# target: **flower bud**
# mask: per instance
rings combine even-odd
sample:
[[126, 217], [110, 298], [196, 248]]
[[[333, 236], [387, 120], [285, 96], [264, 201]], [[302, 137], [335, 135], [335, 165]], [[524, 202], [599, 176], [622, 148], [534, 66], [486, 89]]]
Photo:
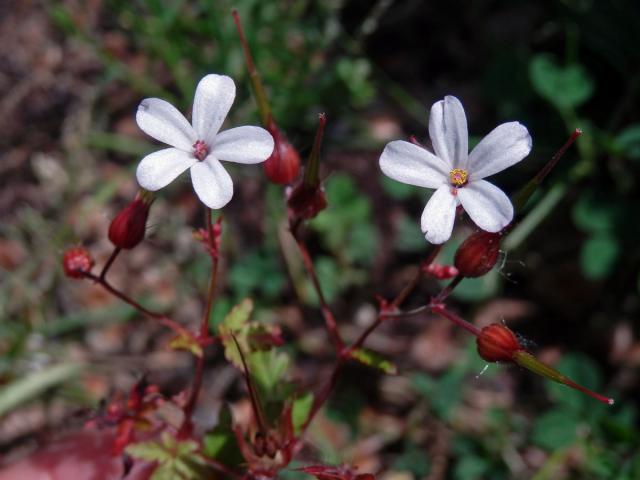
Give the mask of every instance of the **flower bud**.
[[72, 278], [83, 278], [85, 273], [89, 273], [95, 263], [89, 252], [84, 247], [74, 247], [65, 251], [63, 257], [63, 269], [66, 276]]
[[122, 210], [112, 221], [110, 225], [108, 235], [111, 242], [117, 247], [124, 249], [131, 249], [138, 245], [143, 239], [145, 235], [146, 223], [153, 197], [150, 192], [143, 191], [142, 193], [138, 193], [133, 201]]
[[324, 190], [321, 185], [315, 186], [309, 186], [302, 182], [290, 191], [288, 195], [288, 205], [295, 217], [303, 219], [309, 219], [313, 218], [321, 211], [327, 207], [327, 202]]
[[525, 349], [520, 344], [515, 334], [508, 328], [501, 324], [494, 323], [482, 329], [476, 340], [478, 353], [483, 359], [489, 362], [506, 361], [513, 361], [514, 353]]
[[266, 127], [273, 137], [274, 141], [274, 150], [270, 157], [264, 163], [265, 174], [271, 182], [278, 184], [291, 184], [298, 176], [300, 168], [300, 156], [296, 150], [281, 133], [272, 120]]
[[472, 278], [483, 276], [493, 268], [497, 261], [499, 252], [501, 233], [495, 233], [480, 231], [469, 236], [460, 246], [455, 254], [454, 263], [460, 274], [465, 277]]

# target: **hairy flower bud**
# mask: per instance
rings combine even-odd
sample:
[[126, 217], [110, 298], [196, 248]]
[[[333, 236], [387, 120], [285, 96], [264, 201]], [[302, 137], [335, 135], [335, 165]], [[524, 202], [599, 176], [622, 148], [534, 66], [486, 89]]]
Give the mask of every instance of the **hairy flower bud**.
[[143, 191], [142, 193], [138, 193], [133, 201], [123, 209], [120, 212], [112, 221], [110, 225], [108, 235], [111, 242], [117, 247], [124, 249], [131, 249], [138, 245], [143, 239], [145, 235], [146, 223], [151, 205], [153, 201], [153, 196], [149, 192]]
[[478, 353], [483, 359], [489, 362], [506, 361], [512, 361], [515, 353], [519, 351], [524, 350], [514, 333], [508, 328], [501, 324], [494, 323], [482, 329], [476, 340]]
[[267, 129], [274, 139], [274, 150], [270, 157], [265, 161], [264, 166], [265, 174], [271, 182], [278, 184], [291, 184], [298, 176], [300, 168], [300, 157], [297, 151], [281, 133], [273, 121], [267, 125]]
[[480, 231], [469, 236], [460, 246], [455, 254], [454, 265], [462, 276], [472, 278], [483, 276], [493, 268], [497, 261], [499, 252], [501, 233], [495, 233]]
[[89, 252], [84, 247], [74, 247], [65, 251], [63, 257], [63, 269], [66, 276], [72, 278], [83, 278], [85, 273], [89, 273], [95, 263]]

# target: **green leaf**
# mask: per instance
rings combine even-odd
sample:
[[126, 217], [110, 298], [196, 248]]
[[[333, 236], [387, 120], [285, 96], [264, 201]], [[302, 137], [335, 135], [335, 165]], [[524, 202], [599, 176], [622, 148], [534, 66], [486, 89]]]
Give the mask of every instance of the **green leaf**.
[[613, 236], [606, 234], [597, 234], [588, 238], [582, 247], [581, 254], [581, 264], [583, 272], [587, 278], [597, 280], [606, 277], [613, 269], [620, 256], [621, 247], [617, 239]]
[[397, 368], [393, 363], [376, 353], [372, 351], [360, 348], [352, 351], [350, 353], [351, 358], [365, 365], [378, 369], [387, 374], [397, 374]]
[[630, 158], [635, 159], [640, 159], [640, 124], [633, 124], [626, 128], [616, 136], [614, 141], [617, 149], [621, 151]]
[[455, 464], [454, 473], [454, 478], [457, 480], [462, 480], [484, 478], [484, 475], [488, 470], [490, 466], [487, 460], [480, 456], [471, 454], [460, 458], [460, 460]]
[[551, 103], [561, 111], [577, 107], [591, 98], [595, 88], [594, 82], [586, 70], [579, 64], [570, 64], [563, 67], [558, 64], [552, 55], [544, 54], [538, 54], [531, 60], [529, 72], [531, 81], [536, 92]]
[[609, 232], [625, 221], [628, 216], [624, 205], [618, 202], [613, 201], [609, 198], [596, 196], [591, 194], [586, 194], [579, 197], [572, 211], [572, 216], [575, 223], [582, 231], [593, 233], [605, 233]]
[[395, 200], [406, 200], [413, 196], [423, 195], [427, 199], [426, 191], [422, 188], [400, 182], [392, 179], [386, 176], [381, 176], [381, 185], [386, 194]]
[[308, 392], [294, 400], [292, 408], [292, 420], [295, 434], [298, 435], [302, 426], [306, 421], [311, 411], [313, 403], [314, 397], [311, 392]]
[[4, 386], [0, 390], [0, 418], [13, 409], [24, 404], [40, 395], [50, 388], [54, 387], [60, 384], [76, 378], [85, 367], [85, 365], [78, 363], [65, 363], [47, 367], [41, 370], [29, 373], [26, 376]]
[[179, 441], [168, 432], [163, 432], [160, 440], [156, 441], [139, 442], [128, 446], [125, 451], [133, 457], [151, 462], [159, 463], [151, 476], [151, 480], [192, 479], [204, 478], [204, 473], [206, 465], [199, 455], [200, 448], [197, 442], [190, 440]]
[[228, 466], [234, 467], [242, 463], [244, 460], [240, 451], [235, 434], [233, 430], [233, 422], [231, 413], [229, 407], [225, 405], [220, 411], [217, 425], [210, 431], [205, 434], [203, 438], [203, 454], [208, 457], [216, 459]]
[[424, 251], [428, 244], [420, 229], [417, 219], [411, 219], [405, 214], [398, 216], [394, 238], [394, 244], [396, 249], [401, 252], [407, 252], [412, 253]]
[[562, 409], [555, 409], [537, 418], [534, 425], [531, 438], [533, 443], [548, 450], [553, 450], [571, 445], [576, 441], [579, 420], [573, 412]]
[[230, 312], [224, 317], [223, 323], [227, 328], [234, 331], [240, 329], [245, 326], [249, 319], [253, 310], [253, 302], [250, 298], [246, 298], [240, 303], [232, 308]]
[[286, 281], [279, 264], [279, 258], [275, 251], [267, 251], [265, 249], [244, 254], [234, 264], [229, 273], [229, 283], [236, 296], [239, 298], [255, 293], [259, 293], [262, 297], [269, 299], [276, 299], [280, 294], [285, 285]]
[[263, 391], [270, 397], [283, 382], [289, 366], [289, 358], [287, 354], [278, 352], [274, 349], [270, 349], [272, 350], [252, 352], [247, 360], [252, 376]]

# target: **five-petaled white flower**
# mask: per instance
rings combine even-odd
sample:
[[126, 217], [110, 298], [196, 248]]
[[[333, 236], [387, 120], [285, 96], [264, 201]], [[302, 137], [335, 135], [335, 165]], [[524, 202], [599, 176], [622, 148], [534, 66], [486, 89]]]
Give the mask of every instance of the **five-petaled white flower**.
[[192, 125], [172, 104], [157, 98], [147, 98], [140, 103], [136, 116], [136, 121], [142, 130], [155, 139], [172, 146], [150, 154], [143, 158], [138, 166], [136, 174], [139, 184], [147, 190], [156, 191], [167, 185], [183, 172], [189, 168], [194, 189], [201, 201], [211, 209], [220, 209], [232, 199], [234, 184], [219, 160], [248, 164], [263, 162], [272, 154], [274, 146], [273, 137], [263, 128], [252, 126], [237, 127], [219, 133], [220, 128], [234, 100], [236, 91], [234, 81], [228, 76], [210, 74], [201, 79], [196, 89], [192, 115]]
[[532, 146], [532, 140], [526, 127], [517, 122], [502, 123], [480, 141], [472, 151], [468, 154], [468, 136], [466, 116], [461, 103], [456, 97], [448, 96], [432, 106], [429, 121], [429, 133], [435, 155], [421, 147], [405, 141], [394, 141], [387, 144], [380, 158], [380, 167], [386, 175], [400, 182], [427, 188], [436, 189], [422, 213], [421, 228], [427, 240], [435, 244], [443, 243], [451, 237], [457, 205], [461, 205], [475, 224], [483, 230], [496, 233], [512, 222], [514, 211], [509, 198], [498, 188], [484, 179], [513, 165], [528, 155]]

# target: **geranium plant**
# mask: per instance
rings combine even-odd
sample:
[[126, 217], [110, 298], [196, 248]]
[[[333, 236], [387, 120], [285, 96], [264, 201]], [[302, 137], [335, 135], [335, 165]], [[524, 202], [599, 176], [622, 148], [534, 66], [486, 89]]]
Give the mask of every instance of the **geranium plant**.
[[[348, 320], [338, 320], [321, 286], [312, 249], [308, 246], [306, 224], [328, 207], [319, 166], [327, 116], [319, 114], [318, 129], [304, 172], [299, 174], [300, 156], [274, 120], [238, 17], [234, 12], [263, 126], [243, 126], [220, 131], [235, 97], [235, 83], [228, 75], [210, 74], [198, 81], [190, 123], [172, 104], [157, 98], [142, 99], [136, 115], [137, 124], [146, 134], [170, 146], [142, 158], [135, 174], [142, 190], [113, 220], [107, 235], [115, 247], [110, 258], [97, 273], [90, 253], [82, 247], [71, 247], [63, 256], [63, 267], [67, 277], [92, 281], [135, 308], [143, 316], [158, 322], [173, 332], [169, 348], [188, 351], [195, 357], [195, 370], [188, 390], [169, 398], [143, 377], [125, 397], [114, 398], [88, 421], [88, 428], [116, 430], [111, 454], [122, 457], [127, 471], [137, 462], [149, 465], [150, 478], [208, 478], [261, 479], [275, 478], [285, 469], [294, 468], [323, 480], [369, 480], [380, 472], [359, 471], [356, 465], [328, 465], [301, 457], [308, 429], [331, 396], [347, 362], [357, 362], [386, 373], [398, 372], [393, 362], [365, 348], [368, 337], [383, 323], [427, 311], [442, 317], [477, 337], [478, 354], [486, 361], [518, 365], [534, 373], [583, 392], [598, 401], [613, 405], [613, 400], [581, 386], [538, 359], [528, 349], [526, 343], [504, 324], [495, 323], [481, 329], [457, 315], [448, 302], [449, 295], [464, 279], [484, 276], [497, 265], [502, 237], [520, 220], [521, 210], [567, 148], [581, 134], [578, 130], [539, 173], [511, 198], [485, 178], [516, 164], [531, 153], [533, 139], [525, 126], [515, 121], [496, 127], [469, 152], [466, 114], [459, 99], [451, 95], [433, 104], [428, 122], [432, 151], [414, 141], [392, 140], [380, 154], [379, 165], [384, 174], [396, 180], [434, 190], [419, 220], [425, 237], [424, 260], [416, 266], [414, 276], [390, 299], [379, 297], [375, 320], [349, 341], [341, 329]], [[213, 216], [232, 200], [234, 183], [220, 161], [248, 164], [264, 163], [265, 180], [280, 185], [288, 230], [316, 293], [335, 357], [332, 371], [317, 388], [301, 389], [286, 376], [293, 357], [278, 348], [286, 341], [280, 326], [254, 320], [252, 299], [246, 299], [235, 306], [215, 328], [209, 323], [218, 291], [219, 264], [225, 253], [220, 241], [225, 225], [222, 215]], [[195, 332], [161, 312], [151, 310], [110, 282], [107, 272], [124, 251], [135, 248], [143, 240], [149, 211], [153, 206], [154, 194], [187, 170], [205, 213], [205, 225], [193, 234], [210, 258], [210, 280], [199, 328]], [[248, 418], [223, 409], [214, 428], [202, 429], [194, 419], [206, 365], [206, 349], [223, 349], [226, 360], [241, 373], [251, 413]], [[475, 229], [457, 250], [453, 266], [437, 263], [438, 254], [451, 236], [455, 220], [469, 217]], [[434, 296], [423, 292], [423, 305], [406, 310], [403, 305], [425, 275], [452, 281]], [[306, 463], [292, 467], [292, 461], [299, 459]]]

